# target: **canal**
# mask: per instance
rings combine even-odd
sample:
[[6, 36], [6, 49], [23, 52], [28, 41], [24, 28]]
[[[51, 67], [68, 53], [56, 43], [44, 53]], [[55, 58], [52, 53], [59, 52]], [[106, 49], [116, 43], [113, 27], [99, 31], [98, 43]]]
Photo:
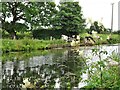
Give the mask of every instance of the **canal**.
[[[116, 67], [119, 62], [118, 49], [118, 45], [104, 45], [100, 46], [82, 47], [67, 48], [63, 48], [65, 49], [60, 48], [49, 50], [44, 50], [28, 52], [15, 52], [7, 53], [2, 55], [2, 61], [0, 61], [0, 88], [20, 88], [18, 89], [27, 88], [34, 88], [38, 90], [41, 88], [48, 89], [61, 88], [65, 88], [69, 89], [74, 88], [83, 88], [87, 86], [87, 85], [91, 87], [100, 87], [104, 86], [105, 80], [104, 82], [104, 78], [107, 80], [106, 78], [112, 78], [111, 74], [107, 73], [105, 75], [104, 70], [109, 70], [110, 65], [112, 66], [111, 62], [114, 61], [114, 67], [115, 65]], [[95, 77], [96, 76], [95, 80], [93, 77]], [[112, 73], [113, 71], [109, 72]], [[112, 59], [114, 58], [115, 60]], [[95, 83], [98, 82], [97, 84]]]

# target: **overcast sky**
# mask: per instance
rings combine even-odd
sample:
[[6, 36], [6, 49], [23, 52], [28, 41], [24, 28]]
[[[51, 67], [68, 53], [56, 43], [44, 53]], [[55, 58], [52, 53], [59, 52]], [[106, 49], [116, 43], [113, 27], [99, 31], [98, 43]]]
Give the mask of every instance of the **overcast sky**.
[[101, 21], [101, 17], [102, 19], [102, 21], [104, 25], [106, 26], [104, 27], [111, 28], [111, 19], [112, 7], [111, 3], [114, 3], [114, 13], [113, 17], [114, 15], [113, 19], [114, 17], [113, 22], [113, 29], [116, 30], [118, 29], [118, 1], [120, 1], [120, 0], [79, 0], [80, 4], [82, 7], [83, 12], [84, 16], [84, 17], [89, 18], [93, 18], [91, 19]]
[[[116, 30], [118, 29], [118, 3], [120, 0], [77, 0], [75, 1], [79, 1], [81, 6], [82, 6], [82, 8], [83, 14], [86, 19], [90, 18], [91, 19], [94, 21], [99, 21], [103, 23], [106, 28], [111, 28], [111, 19], [112, 7], [111, 3], [114, 3], [114, 18], [113, 25], [113, 29]], [[60, 1], [58, 0], [54, 0], [58, 3]]]

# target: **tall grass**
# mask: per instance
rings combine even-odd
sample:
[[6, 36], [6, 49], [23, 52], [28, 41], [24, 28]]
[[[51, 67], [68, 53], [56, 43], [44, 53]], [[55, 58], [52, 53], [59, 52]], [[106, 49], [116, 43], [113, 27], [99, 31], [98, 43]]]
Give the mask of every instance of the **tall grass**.
[[62, 40], [44, 40], [30, 39], [26, 39], [16, 40], [6, 39], [2, 39], [4, 40], [0, 40], [2, 42], [2, 46], [1, 47], [3, 52], [18, 51], [29, 51], [33, 50], [46, 49], [50, 48], [54, 45], [60, 45], [65, 44], [67, 43]]

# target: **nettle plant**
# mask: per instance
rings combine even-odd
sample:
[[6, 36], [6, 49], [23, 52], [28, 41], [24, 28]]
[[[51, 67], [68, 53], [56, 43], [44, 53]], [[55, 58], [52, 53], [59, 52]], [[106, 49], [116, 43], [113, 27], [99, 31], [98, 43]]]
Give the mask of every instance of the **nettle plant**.
[[[88, 85], [84, 87], [87, 88], [119, 88], [120, 86], [120, 80], [119, 75], [120, 77], [119, 68], [119, 64], [117, 65], [118, 64], [112, 66], [112, 64], [110, 67], [109, 63], [112, 61], [116, 62], [117, 64], [118, 62], [120, 59], [120, 58], [116, 53], [116, 55], [112, 53], [112, 55], [104, 59], [103, 60], [103, 55], [108, 55], [108, 52], [104, 50], [95, 48], [96, 49], [92, 49], [92, 54], [93, 56], [97, 56], [99, 58], [95, 58], [98, 59], [93, 62], [89, 64], [91, 65], [86, 65], [88, 73], [88, 79], [86, 80], [87, 84]], [[109, 58], [110, 58], [114, 59], [110, 61]], [[92, 60], [92, 58], [89, 58], [89, 60]]]

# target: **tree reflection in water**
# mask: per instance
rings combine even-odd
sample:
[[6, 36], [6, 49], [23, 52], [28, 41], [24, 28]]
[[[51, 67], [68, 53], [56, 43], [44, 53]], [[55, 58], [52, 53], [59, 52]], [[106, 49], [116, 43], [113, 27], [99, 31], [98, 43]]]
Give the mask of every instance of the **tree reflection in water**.
[[[81, 72], [84, 67], [84, 65], [83, 58], [81, 58], [78, 56], [78, 52], [74, 51], [76, 50], [69, 49], [67, 50], [58, 50], [54, 52], [56, 53], [52, 52], [52, 53], [48, 51], [49, 53], [50, 54], [43, 55], [39, 55], [30, 57], [25, 60], [10, 60], [3, 63], [3, 78], [2, 83], [3, 88], [19, 88], [19, 89], [26, 85], [24, 82], [24, 81], [26, 78], [28, 83], [29, 81], [30, 86], [28, 87], [28, 85], [25, 87], [29, 88], [34, 88], [38, 89], [43, 88], [51, 88], [51, 89], [55, 87], [56, 79], [60, 79], [59, 80], [60, 85], [59, 83], [60, 88], [71, 88], [77, 86], [81, 79], [80, 75], [83, 73]], [[7, 60], [9, 59], [8, 57]], [[22, 58], [22, 55], [21, 56]]]
[[[120, 81], [117, 79], [119, 78], [117, 72], [118, 67], [112, 67], [108, 69], [106, 65], [104, 65], [105, 61], [106, 58], [112, 54], [112, 52], [118, 48], [118, 46], [102, 46], [102, 49], [97, 52], [98, 51], [95, 51], [94, 47], [82, 48], [81, 52], [81, 48], [77, 48], [71, 49], [73, 48], [63, 49], [58, 49], [41, 51], [25, 53], [15, 53], [3, 54], [2, 58], [3, 58], [1, 66], [2, 66], [2, 87], [5, 88], [12, 88], [12, 90], [16, 89], [17, 88], [22, 89], [22, 87], [27, 88], [33, 88], [38, 90], [43, 89], [52, 89], [60, 87], [61, 88], [66, 89], [68, 90], [77, 87], [75, 88], [88, 87], [97, 87], [101, 86], [108, 87], [112, 85], [113, 87], [118, 86]], [[105, 48], [108, 52], [109, 53], [104, 55], [105, 51], [100, 51]], [[104, 53], [102, 55], [102, 56], [97, 55], [98, 52]], [[119, 62], [119, 58], [114, 57], [113, 59], [114, 59]], [[96, 55], [92, 55], [94, 54], [92, 51], [96, 52]], [[83, 52], [82, 53], [82, 54], [79, 53]]]

